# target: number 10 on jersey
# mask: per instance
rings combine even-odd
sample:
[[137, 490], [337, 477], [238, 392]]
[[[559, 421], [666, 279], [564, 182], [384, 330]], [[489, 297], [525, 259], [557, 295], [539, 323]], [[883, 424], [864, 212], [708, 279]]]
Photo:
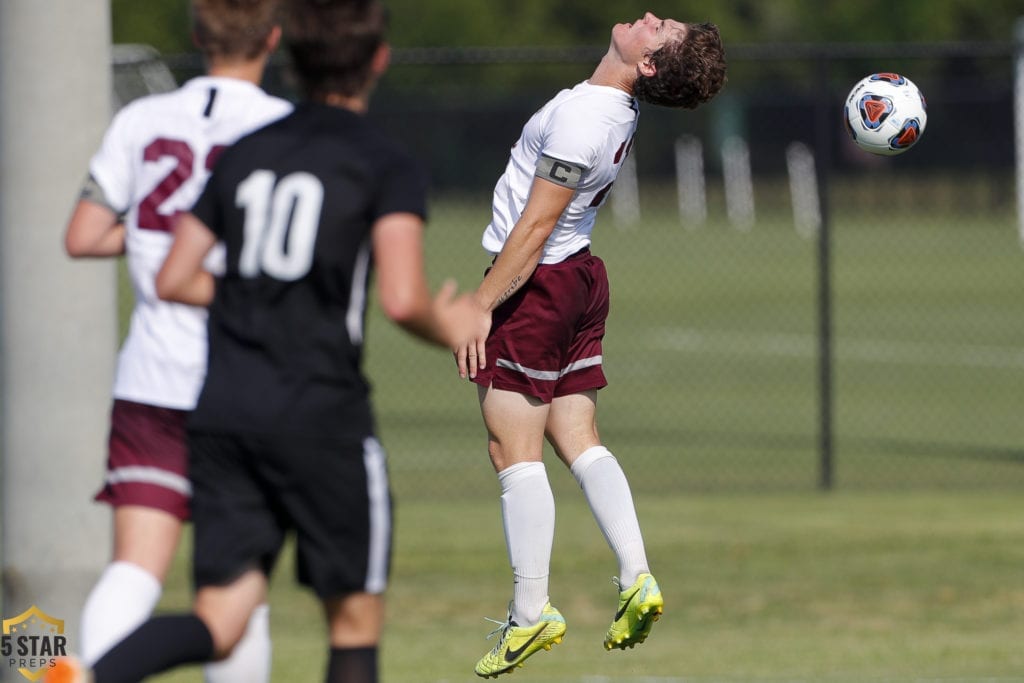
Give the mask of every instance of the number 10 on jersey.
[[237, 187], [235, 204], [244, 211], [244, 232], [238, 272], [244, 277], [253, 278], [262, 273], [279, 280], [294, 281], [306, 275], [311, 268], [324, 194], [323, 184], [316, 176], [305, 172], [291, 173], [280, 179], [272, 171], [260, 169], [253, 172]]

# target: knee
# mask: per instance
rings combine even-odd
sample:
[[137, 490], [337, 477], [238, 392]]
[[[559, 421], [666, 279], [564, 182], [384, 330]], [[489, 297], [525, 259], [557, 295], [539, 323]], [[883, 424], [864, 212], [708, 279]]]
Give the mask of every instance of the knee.
[[373, 646], [378, 644], [383, 629], [384, 613], [384, 601], [382, 595], [366, 593], [355, 593], [330, 600], [325, 604], [329, 625], [331, 646], [348, 648]]
[[488, 452], [493, 468], [497, 474], [512, 466], [527, 462], [543, 462], [543, 455], [542, 446], [532, 446], [525, 444], [516, 444], [510, 447], [505, 445], [493, 440], [488, 444]]
[[197, 606], [196, 614], [203, 622], [210, 633], [212, 639], [214, 652], [214, 660], [220, 660], [228, 657], [244, 635], [248, 622], [248, 616], [208, 610], [203, 610], [201, 606]]

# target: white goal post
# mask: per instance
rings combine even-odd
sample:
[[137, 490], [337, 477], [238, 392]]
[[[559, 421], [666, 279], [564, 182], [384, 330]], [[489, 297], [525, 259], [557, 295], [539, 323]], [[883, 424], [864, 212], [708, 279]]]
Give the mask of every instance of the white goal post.
[[76, 649], [79, 613], [90, 588], [109, 559], [110, 511], [90, 500], [102, 482], [117, 336], [116, 266], [113, 261], [73, 262], [63, 253], [63, 231], [85, 175], [91, 153], [97, 148], [110, 116], [110, 0], [1, 0], [0, 5], [0, 197], [0, 375], [2, 382], [0, 437], [3, 464], [2, 509], [3, 617], [14, 617], [34, 605], [48, 615], [66, 621], [67, 647]]

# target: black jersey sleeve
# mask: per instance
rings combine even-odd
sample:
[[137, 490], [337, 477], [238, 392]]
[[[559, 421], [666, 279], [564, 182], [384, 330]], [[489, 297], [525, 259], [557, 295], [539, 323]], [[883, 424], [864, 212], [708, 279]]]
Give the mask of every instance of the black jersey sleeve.
[[210, 178], [192, 208], [191, 213], [204, 223], [219, 239], [223, 239], [225, 229], [219, 194], [217, 190], [219, 177], [215, 172]]
[[384, 169], [375, 204], [374, 219], [393, 213], [412, 213], [421, 217], [425, 221], [427, 217], [427, 178], [421, 166], [410, 156], [402, 152], [396, 152]]

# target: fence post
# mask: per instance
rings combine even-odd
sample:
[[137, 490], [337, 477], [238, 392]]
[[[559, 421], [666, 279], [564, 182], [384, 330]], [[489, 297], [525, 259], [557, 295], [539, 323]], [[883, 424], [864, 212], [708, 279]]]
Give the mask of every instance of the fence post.
[[1015, 73], [1013, 94], [1015, 115], [1016, 196], [1017, 202], [1019, 240], [1024, 247], [1024, 17], [1019, 17], [1015, 24], [1014, 74]]
[[683, 135], [675, 141], [675, 153], [678, 205], [681, 222], [688, 228], [694, 228], [704, 224], [707, 218], [706, 189], [702, 141], [695, 135]]
[[733, 135], [725, 139], [721, 145], [725, 195], [728, 218], [733, 227], [742, 231], [751, 230], [755, 221], [755, 213], [750, 155], [749, 147], [745, 139], [738, 135]]
[[818, 95], [815, 110], [815, 138], [820, 215], [817, 249], [818, 275], [818, 326], [819, 348], [818, 352], [819, 368], [819, 454], [820, 460], [819, 487], [823, 490], [831, 490], [834, 485], [833, 440], [833, 370], [831, 264], [830, 222], [830, 209], [828, 201], [828, 182], [831, 166], [831, 148], [834, 124], [830, 99], [829, 77], [830, 67], [827, 54], [823, 52], [817, 60]]
[[804, 142], [792, 142], [786, 148], [787, 170], [789, 178], [791, 201], [795, 227], [798, 234], [807, 239], [815, 239], [820, 229], [821, 214], [816, 165], [813, 153]]

